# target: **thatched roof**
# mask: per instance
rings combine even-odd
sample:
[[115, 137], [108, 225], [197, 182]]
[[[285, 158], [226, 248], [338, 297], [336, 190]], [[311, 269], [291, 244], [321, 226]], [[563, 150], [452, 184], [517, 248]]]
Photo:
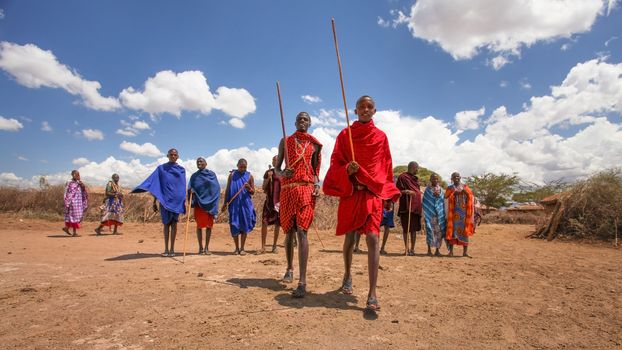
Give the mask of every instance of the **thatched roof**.
[[522, 205], [519, 205], [515, 207], [509, 208], [508, 207], [507, 211], [537, 211], [544, 210], [544, 206], [537, 204], [526, 204]]

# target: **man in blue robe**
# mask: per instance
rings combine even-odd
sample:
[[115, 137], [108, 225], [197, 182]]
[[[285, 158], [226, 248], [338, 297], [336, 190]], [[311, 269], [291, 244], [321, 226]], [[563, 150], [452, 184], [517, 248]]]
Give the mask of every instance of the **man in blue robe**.
[[[167, 155], [169, 162], [159, 165], [150, 176], [132, 191], [132, 193], [150, 192], [154, 196], [153, 207], [154, 211], [158, 210], [156, 199], [160, 204], [159, 208], [163, 225], [163, 229], [165, 246], [165, 250], [162, 254], [163, 257], [175, 257], [174, 246], [177, 230], [177, 223], [180, 215], [186, 212], [185, 204], [186, 196], [186, 180], [185, 169], [176, 163], [177, 159], [179, 158], [177, 150], [173, 148], [168, 151]], [[169, 248], [169, 236], [170, 238], [170, 251]]]
[[[214, 219], [218, 212], [218, 207], [220, 195], [220, 186], [216, 174], [212, 171], [206, 168], [207, 164], [204, 158], [200, 157], [196, 161], [198, 170], [190, 176], [189, 187], [189, 191], [192, 191], [192, 206], [194, 209], [194, 216], [197, 227], [196, 231], [199, 247], [199, 254], [210, 255], [209, 246]], [[205, 228], [205, 248], [203, 248], [202, 239], [202, 229]]]
[[237, 164], [237, 170], [232, 170], [229, 176], [225, 193], [225, 202], [221, 211], [229, 210], [229, 221], [231, 233], [236, 247], [234, 254], [246, 255], [244, 248], [248, 232], [253, 230], [256, 223], [256, 215], [251, 196], [255, 193], [253, 176], [247, 170], [247, 161], [244, 159], [240, 159]]

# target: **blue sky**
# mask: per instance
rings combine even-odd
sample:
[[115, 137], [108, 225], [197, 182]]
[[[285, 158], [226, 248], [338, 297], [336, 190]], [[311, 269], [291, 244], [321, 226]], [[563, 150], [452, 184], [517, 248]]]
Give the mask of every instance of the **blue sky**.
[[265, 170], [280, 136], [279, 112], [274, 82], [281, 81], [288, 131], [292, 132], [296, 112], [310, 111], [314, 122], [313, 133], [325, 144], [325, 172], [336, 133], [345, 126], [337, 66], [330, 23], [331, 17], [336, 19], [349, 108], [362, 93], [374, 96], [377, 106], [376, 124], [388, 134], [395, 165], [414, 160], [446, 177], [454, 170], [469, 176], [487, 171], [519, 174], [528, 181], [540, 182], [560, 178], [573, 179], [622, 162], [622, 13], [618, 1], [586, 0], [540, 1], [446, 0], [340, 2], [328, 1], [223, 1], [64, 1], [0, 1], [0, 144], [6, 160], [0, 164], [0, 184], [30, 186], [43, 174], [56, 184], [68, 179], [70, 169], [79, 169], [87, 183], [101, 187], [114, 171], [131, 187], [162, 162], [167, 148], [176, 147], [189, 173], [194, 170], [194, 158], [203, 155], [222, 180], [240, 157], [245, 157], [257, 178]]

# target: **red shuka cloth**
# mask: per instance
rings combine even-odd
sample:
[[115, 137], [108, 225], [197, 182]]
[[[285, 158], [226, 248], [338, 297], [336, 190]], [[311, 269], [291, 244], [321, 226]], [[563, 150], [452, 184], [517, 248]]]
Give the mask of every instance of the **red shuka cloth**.
[[[399, 190], [410, 190], [416, 193], [413, 195], [404, 195], [400, 197], [399, 204], [399, 208], [398, 213], [404, 213], [409, 212], [421, 215], [422, 209], [422, 197], [418, 177], [407, 172], [400, 174], [397, 180], [396, 185]], [[408, 199], [410, 198], [410, 204]]]
[[[294, 171], [292, 178], [281, 177], [281, 182], [280, 205], [279, 218], [281, 226], [286, 233], [297, 226], [297, 228], [307, 231], [313, 220], [315, 204], [315, 197], [312, 196], [314, 188], [314, 184], [315, 176], [319, 173], [321, 162], [321, 152], [322, 144], [313, 136], [305, 132], [297, 131], [285, 140], [288, 154], [288, 159], [287, 166]], [[315, 169], [312, 164], [312, 156], [316, 147], [318, 147], [317, 162]], [[290, 184], [297, 184], [294, 186], [287, 186]]]
[[[372, 119], [369, 123], [354, 122], [350, 128], [352, 136], [356, 162], [361, 166], [356, 175], [348, 176], [347, 167], [352, 158], [347, 127], [337, 137], [331, 158], [331, 163], [323, 184], [323, 191], [327, 195], [340, 197], [338, 212], [337, 235], [341, 235], [348, 232], [365, 230], [379, 235], [379, 225], [382, 214], [382, 200], [390, 199], [395, 203], [401, 194], [393, 182], [392, 159], [387, 138], [384, 132], [376, 128]], [[354, 188], [354, 183], [366, 186], [366, 190], [359, 191]], [[372, 225], [369, 221], [374, 221]]]

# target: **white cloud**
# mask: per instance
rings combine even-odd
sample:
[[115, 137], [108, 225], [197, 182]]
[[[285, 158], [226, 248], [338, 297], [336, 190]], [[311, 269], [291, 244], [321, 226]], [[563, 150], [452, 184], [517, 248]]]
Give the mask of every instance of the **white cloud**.
[[47, 121], [43, 121], [41, 125], [41, 130], [47, 132], [52, 132], [53, 130], [53, 129]]
[[519, 83], [521, 89], [525, 90], [529, 90], [533, 87], [532, 86], [526, 79], [522, 79]]
[[[24, 179], [18, 176], [11, 172], [12, 173], [8, 173], [2, 172], [4, 173], [0, 173], [0, 186], [20, 187], [24, 185]], [[31, 186], [23, 186], [26, 187], [33, 187]]]
[[142, 92], [130, 87], [123, 90], [120, 94], [120, 98], [124, 105], [129, 108], [146, 112], [152, 114], [168, 113], [180, 118], [182, 111], [195, 111], [205, 115], [210, 114], [213, 108], [219, 110], [233, 118], [241, 119], [257, 110], [253, 96], [246, 89], [222, 87], [217, 88], [215, 95], [211, 92], [204, 74], [199, 71], [188, 71], [177, 73], [170, 71], [161, 71], [146, 81]]
[[500, 87], [504, 88], [508, 86], [508, 82], [504, 80], [502, 80], [499, 85]]
[[478, 118], [484, 115], [485, 111], [485, 107], [482, 107], [478, 110], [467, 110], [459, 112], [455, 114], [455, 122], [457, 130], [474, 130], [479, 128], [479, 123]]
[[379, 16], [377, 18], [377, 24], [382, 27], [385, 28], [389, 27], [391, 24], [391, 22], [386, 20]]
[[0, 67], [15, 78], [18, 83], [29, 88], [38, 88], [42, 87], [61, 88], [73, 95], [81, 96], [83, 105], [89, 108], [97, 110], [109, 111], [121, 108], [117, 98], [101, 96], [99, 92], [101, 85], [98, 81], [85, 80], [74, 70], [60, 63], [52, 52], [41, 49], [33, 44], [20, 45], [4, 41], [0, 43]]
[[609, 43], [614, 40], [618, 39], [618, 37], [616, 36], [614, 36], [612, 37], [605, 42], [605, 47], [608, 47]]
[[[378, 111], [374, 119], [377, 126], [386, 132], [390, 142], [394, 165], [405, 164], [412, 160], [418, 161], [421, 165], [436, 171], [447, 179], [452, 171], [460, 171], [463, 176], [492, 172], [517, 173], [526, 180], [537, 182], [562, 178], [570, 180], [622, 163], [622, 123], [609, 120], [605, 116], [611, 114], [622, 115], [622, 63], [610, 64], [601, 60], [591, 60], [574, 66], [560, 85], [551, 87], [550, 95], [531, 98], [521, 112], [511, 115], [504, 106], [497, 107], [485, 122], [486, 128], [471, 140], [460, 140], [461, 130], [452, 131], [450, 125], [432, 116], [422, 118], [404, 115], [398, 111]], [[332, 126], [315, 128], [312, 133], [324, 143], [322, 175], [325, 173], [336, 135], [344, 127], [336, 123]], [[570, 124], [579, 130], [573, 134], [564, 136], [557, 133], [555, 128]], [[479, 119], [485, 112], [481, 109], [473, 114]]]
[[19, 130], [23, 128], [23, 124], [17, 120], [13, 118], [7, 118], [0, 116], [0, 131], [7, 131], [14, 132]]
[[[406, 23], [413, 36], [438, 45], [455, 59], [471, 59], [483, 49], [491, 53], [520, 56], [521, 50], [538, 42], [554, 40], [560, 38], [568, 38], [575, 34], [589, 31], [598, 16], [608, 12], [616, 2], [600, 0], [473, 0], [469, 1], [437, 0], [418, 0], [411, 8], [410, 15], [400, 18], [402, 12], [397, 12], [395, 22]], [[501, 63], [503, 59], [497, 58], [497, 63]]]
[[128, 127], [128, 128], [121, 129], [117, 129], [116, 132], [118, 134], [129, 137], [132, 137], [137, 135], [137, 132], [133, 129]]
[[20, 155], [21, 156], [17, 156], [17, 159], [23, 161], [28, 161], [29, 159], [25, 157]]
[[303, 101], [309, 104], [317, 103], [322, 102], [322, 100], [321, 98], [317, 96], [307, 95], [302, 95], [301, 97]]
[[494, 70], [498, 70], [500, 69], [507, 64], [511, 62], [507, 57], [502, 55], [499, 55], [488, 61], [488, 65], [493, 67]]
[[233, 118], [229, 119], [229, 124], [235, 128], [237, 128], [241, 129], [245, 127], [245, 124], [243, 120], [238, 118]]
[[83, 129], [81, 132], [82, 136], [89, 140], [100, 140], [100, 141], [104, 139], [104, 135], [103, 135], [102, 131], [95, 129]]
[[150, 129], [150, 127], [148, 123], [144, 121], [138, 120], [136, 120], [133, 125], [132, 127], [135, 129], [140, 130], [146, 130]]
[[[143, 163], [137, 159], [126, 161], [110, 156], [100, 163], [92, 161], [77, 168], [81, 175], [81, 179], [89, 186], [101, 186], [105, 185], [113, 173], [119, 174], [121, 185], [127, 190], [131, 189], [142, 182], [157, 166], [168, 161], [166, 157], [161, 157], [147, 163]], [[229, 171], [235, 169], [238, 159], [245, 158], [248, 162], [248, 169], [254, 176], [256, 185], [261, 184], [263, 174], [271, 163], [272, 158], [277, 152], [276, 148], [267, 148], [251, 149], [247, 147], [232, 149], [222, 149], [209, 156], [204, 156], [207, 162], [207, 166], [217, 174], [219, 182], [222, 186], [226, 185]], [[33, 176], [29, 179], [24, 179], [12, 173], [0, 173], [0, 185], [27, 187], [38, 187], [40, 175]], [[69, 180], [71, 168], [63, 172], [45, 175], [50, 184], [62, 184]], [[186, 169], [187, 180], [196, 169], [196, 158], [188, 158], [177, 162]]]
[[150, 157], [158, 157], [163, 154], [156, 146], [148, 142], [141, 145], [140, 144], [124, 141], [120, 144], [120, 148], [131, 153], [138, 155]]
[[5, 14], [3, 9], [0, 9], [0, 19], [4, 19], [5, 18]]
[[87, 158], [81, 157], [80, 158], [74, 159], [73, 158], [72, 164], [80, 166], [81, 165], [85, 165], [90, 163], [90, 162]]

